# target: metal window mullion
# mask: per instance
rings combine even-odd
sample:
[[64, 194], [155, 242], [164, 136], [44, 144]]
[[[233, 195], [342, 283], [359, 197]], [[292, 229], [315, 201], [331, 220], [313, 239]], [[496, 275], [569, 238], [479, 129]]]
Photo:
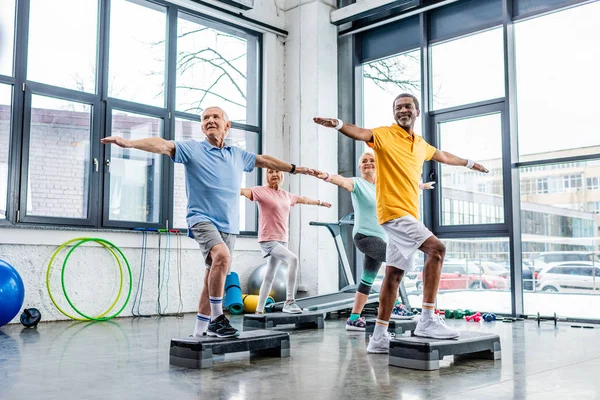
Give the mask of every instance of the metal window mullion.
[[29, 7], [30, 5], [28, 0], [23, 0], [17, 2], [15, 23], [16, 22], [15, 30], [14, 51], [14, 83], [12, 95], [11, 120], [11, 134], [9, 158], [9, 179], [7, 188], [9, 193], [7, 200], [7, 219], [14, 224], [18, 222], [18, 215], [21, 208], [23, 158], [26, 153], [24, 145], [24, 118], [25, 94], [23, 87], [26, 78], [27, 60], [27, 50], [29, 23]]
[[522, 242], [520, 192], [520, 180], [519, 169], [512, 167], [513, 163], [518, 161], [518, 143], [516, 73], [514, 25], [512, 21], [513, 9], [513, 0], [503, 0], [503, 36], [504, 58], [506, 109], [503, 124], [503, 161], [505, 201], [505, 221], [508, 225], [509, 231], [509, 247], [511, 284], [511, 299], [512, 315], [520, 315], [524, 313], [524, 303], [522, 273]]
[[[432, 89], [431, 58], [431, 48], [428, 44], [429, 38], [429, 21], [428, 12], [420, 13], [420, 52], [421, 74], [421, 104], [422, 126], [422, 136], [428, 143], [432, 143], [433, 132], [432, 127], [432, 121], [430, 117], [430, 111], [432, 104], [433, 93]], [[423, 223], [431, 230], [433, 230], [434, 212], [436, 205], [436, 198], [434, 194], [438, 190], [437, 188], [431, 191], [423, 191]], [[430, 179], [426, 178], [436, 169], [433, 161], [427, 161], [423, 167], [424, 183]]]

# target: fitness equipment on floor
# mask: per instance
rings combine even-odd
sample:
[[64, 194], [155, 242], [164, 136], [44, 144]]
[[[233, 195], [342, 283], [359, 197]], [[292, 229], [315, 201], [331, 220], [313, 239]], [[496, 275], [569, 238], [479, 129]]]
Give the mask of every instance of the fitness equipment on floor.
[[249, 351], [251, 356], [286, 357], [290, 357], [290, 346], [289, 333], [263, 330], [243, 331], [238, 337], [232, 338], [221, 338], [206, 336], [199, 338], [177, 338], [171, 340], [169, 358], [170, 364], [188, 368], [210, 368], [213, 364], [213, 355]]
[[389, 357], [389, 365], [413, 369], [424, 370], [436, 370], [440, 368], [439, 363], [444, 357], [449, 355], [458, 356], [467, 356], [471, 358], [479, 358], [493, 360], [497, 360], [501, 358], [501, 343], [498, 335], [489, 333], [470, 331], [461, 331], [459, 339], [449, 339], [445, 340], [426, 338], [414, 336], [410, 337], [404, 336], [394, 338], [390, 340]]
[[41, 319], [41, 314], [39, 310], [35, 308], [26, 308], [20, 316], [20, 320], [21, 324], [27, 328], [36, 328]]
[[[287, 282], [288, 266], [282, 263], [280, 264], [275, 276], [269, 296], [273, 298], [277, 302], [282, 302], [286, 300], [287, 292], [286, 290], [287, 286]], [[259, 295], [260, 289], [267, 270], [267, 264], [262, 264], [255, 269], [251, 274], [248, 280], [248, 294]]]
[[554, 322], [554, 326], [557, 326], [558, 321], [561, 320], [566, 320], [563, 318], [559, 318], [555, 312], [552, 316], [541, 316], [539, 312], [534, 316], [528, 316], [528, 318], [530, 317], [534, 318], [537, 322], [537, 325], [540, 326], [540, 323], [544, 321], [552, 321]]
[[305, 312], [298, 314], [293, 314], [278, 312], [263, 314], [250, 314], [244, 315], [243, 322], [243, 326], [244, 330], [259, 329], [266, 329], [275, 327], [281, 325], [291, 325], [293, 324], [296, 329], [324, 329], [324, 324], [325, 314], [322, 312], [316, 311], [318, 312]]
[[[243, 311], [247, 313], [252, 313], [256, 312], [256, 308], [258, 304], [259, 296], [257, 295], [244, 294], [242, 295], [243, 305]], [[274, 303], [274, 299], [268, 296], [265, 302], [265, 306]]]
[[230, 272], [226, 277], [224, 289], [223, 306], [224, 309], [228, 309], [231, 314], [236, 315], [241, 314], [244, 310], [244, 305], [242, 297], [242, 293], [238, 274], [235, 272]]
[[0, 259], [0, 327], [10, 322], [19, 312], [22, 306], [24, 299], [24, 287], [22, 279], [14, 267], [7, 262]]
[[465, 316], [465, 320], [469, 322], [480, 322], [481, 320], [481, 315], [478, 311], [477, 313], [470, 315]]
[[[51, 300], [54, 305], [63, 315], [74, 320], [81, 321], [93, 320], [98, 321], [105, 321], [113, 318], [119, 315], [126, 306], [130, 298], [132, 290], [132, 276], [130, 266], [128, 260], [119, 248], [110, 242], [106, 240], [98, 238], [92, 238], [80, 237], [68, 241], [59, 246], [52, 256], [48, 264], [46, 275], [46, 287]], [[64, 279], [64, 274], [68, 260], [74, 250], [81, 245], [91, 241], [95, 242], [106, 248], [115, 258], [119, 267], [120, 277], [120, 283], [118, 293], [114, 301], [108, 309], [101, 314], [95, 317], [88, 316], [79, 311], [74, 305], [70, 299], [66, 290]], [[61, 282], [63, 293], [68, 303], [82, 318], [75, 317], [65, 312], [57, 303], [50, 288], [50, 279], [52, 266], [55, 259], [60, 252], [67, 246], [78, 241], [69, 251], [63, 262], [61, 274]], [[129, 281], [129, 288], [127, 296], [121, 308], [112, 315], [105, 317], [116, 305], [119, 301], [121, 297], [123, 285], [123, 270], [120, 258], [116, 255], [115, 250], [117, 251], [127, 266]]]
[[[333, 237], [341, 266], [340, 273], [344, 277], [347, 284], [338, 291], [333, 293], [302, 298], [296, 300], [297, 305], [303, 310], [328, 312], [341, 310], [351, 308], [354, 302], [355, 293], [358, 287], [352, 274], [341, 235], [341, 226], [354, 226], [354, 213], [349, 213], [343, 217], [337, 222], [327, 223], [311, 221], [310, 226], [321, 226], [326, 227]], [[399, 290], [402, 301], [409, 309], [411, 308], [406, 290], [402, 281]], [[366, 304], [372, 304], [378, 302], [379, 298], [379, 294], [377, 290], [372, 289], [368, 298]], [[284, 302], [277, 302], [270, 307], [267, 311], [280, 311]]]

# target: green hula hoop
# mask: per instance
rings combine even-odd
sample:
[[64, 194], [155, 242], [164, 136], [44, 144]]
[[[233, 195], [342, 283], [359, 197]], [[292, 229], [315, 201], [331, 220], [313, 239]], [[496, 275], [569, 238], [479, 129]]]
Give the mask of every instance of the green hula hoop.
[[[74, 242], [83, 240], [90, 241], [85, 237], [80, 237], [68, 241], [59, 246], [53, 254], [48, 264], [46, 275], [46, 284], [48, 293], [51, 300], [54, 305], [62, 314], [71, 319], [78, 321], [88, 321], [91, 319], [79, 318], [71, 315], [64, 311], [57, 303], [50, 289], [50, 282], [51, 268], [55, 259], [62, 249]], [[117, 303], [122, 293], [122, 265], [117, 255], [110, 246], [113, 246], [121, 255], [127, 264], [129, 270], [130, 284], [129, 293], [125, 305], [129, 300], [132, 288], [131, 281], [131, 270], [129, 269], [129, 265], [126, 258], [117, 246], [111, 243], [102, 239], [97, 239], [96, 241], [110, 251], [116, 259], [119, 266], [121, 279], [119, 291], [115, 300], [111, 306], [104, 312], [93, 319], [94, 320], [107, 320], [105, 319], [99, 319], [111, 311]], [[120, 313], [125, 306], [118, 312]], [[64, 285], [63, 287], [63, 293], [64, 291]]]
[[[51, 267], [56, 257], [60, 252], [60, 251], [73, 242], [88, 239], [83, 237], [79, 237], [68, 241], [61, 245], [53, 254], [49, 262], [47, 271], [46, 276], [46, 282], [47, 290], [51, 300], [54, 305], [61, 313], [67, 317], [77, 321], [90, 321], [87, 319], [79, 318], [71, 315], [67, 313], [58, 305], [53, 296], [50, 287], [50, 283]], [[108, 310], [97, 316], [97, 318], [102, 317], [112, 310], [117, 303], [119, 298], [120, 298], [122, 285], [122, 281], [121, 279], [120, 290], [115, 300]], [[118, 263], [122, 280], [122, 267], [121, 263], [116, 254], [108, 245], [104, 243], [99, 243], [103, 246], [113, 254]]]
[[[129, 301], [132, 289], [132, 273], [127, 259], [120, 249], [112, 243], [104, 239], [96, 238], [87, 238], [82, 240], [70, 249], [63, 263], [61, 274], [61, 282], [64, 295], [66, 299], [73, 309], [75, 311], [81, 316], [89, 320], [102, 321], [106, 321], [116, 317], [123, 311]], [[75, 307], [68, 295], [66, 289], [64, 282], [64, 274], [68, 260], [75, 249], [81, 245], [89, 241], [93, 241], [99, 243], [104, 243], [111, 246], [113, 249], [117, 250], [125, 262], [128, 270], [129, 280], [130, 283], [127, 297], [121, 308], [113, 315], [106, 317], [91, 317], [84, 314]], [[120, 299], [122, 284], [122, 274], [121, 277], [121, 284], [120, 289], [114, 304]], [[114, 307], [114, 305], [110, 308]]]

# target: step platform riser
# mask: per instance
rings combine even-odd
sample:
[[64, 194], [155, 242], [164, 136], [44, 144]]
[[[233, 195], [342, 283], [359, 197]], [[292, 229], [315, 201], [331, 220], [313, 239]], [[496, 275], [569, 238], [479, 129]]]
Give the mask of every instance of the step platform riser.
[[472, 358], [493, 360], [497, 360], [501, 359], [501, 343], [498, 335], [486, 333], [466, 331], [461, 333], [461, 337], [456, 340], [445, 340], [415, 337], [401, 337], [390, 340], [389, 365], [413, 369], [424, 370], [435, 370], [440, 368], [439, 363], [445, 356], [452, 356], [464, 358]]
[[290, 347], [289, 334], [284, 332], [263, 331], [257, 330], [250, 332], [242, 332], [238, 338], [217, 338], [213, 337], [172, 339], [170, 349], [170, 364], [188, 368], [208, 368], [212, 367], [215, 355], [239, 352], [249, 352], [251, 356], [276, 357], [290, 357]]
[[[399, 336], [407, 332], [411, 332], [415, 330], [417, 325], [417, 319], [407, 320], [395, 320], [393, 319], [389, 321], [388, 332], [393, 333]], [[376, 322], [376, 319], [370, 319], [366, 321], [365, 336], [367, 339], [373, 334]]]
[[323, 329], [325, 316], [323, 312], [304, 312], [301, 314], [275, 313], [271, 313], [259, 315], [253, 314], [248, 314], [244, 316], [243, 325], [244, 331], [255, 329], [268, 329], [285, 325], [293, 325], [297, 329]]

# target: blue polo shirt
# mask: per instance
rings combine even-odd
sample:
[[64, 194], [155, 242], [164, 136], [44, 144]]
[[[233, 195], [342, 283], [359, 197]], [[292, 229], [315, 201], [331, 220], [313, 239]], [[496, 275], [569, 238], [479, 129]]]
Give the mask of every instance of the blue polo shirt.
[[184, 140], [186, 141], [174, 141], [176, 149], [172, 161], [185, 165], [186, 191], [188, 203], [187, 210], [187, 223], [189, 228], [200, 222], [207, 221], [213, 223], [220, 232], [232, 234], [239, 234], [239, 205], [242, 175], [244, 171], [249, 173], [255, 168], [256, 154], [248, 152], [234, 145], [226, 145], [222, 148], [215, 147], [209, 141]]

